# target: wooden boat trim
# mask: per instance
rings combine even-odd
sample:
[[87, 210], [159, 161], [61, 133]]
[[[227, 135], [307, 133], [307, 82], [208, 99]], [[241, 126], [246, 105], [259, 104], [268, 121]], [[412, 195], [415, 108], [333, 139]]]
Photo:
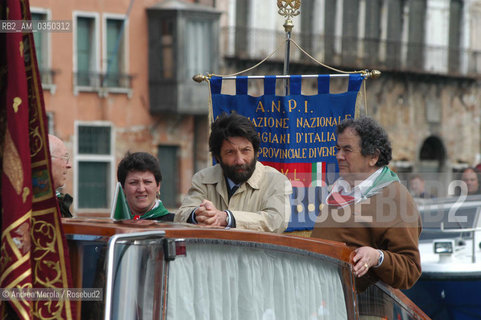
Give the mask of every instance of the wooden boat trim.
[[211, 228], [201, 227], [189, 224], [161, 223], [150, 221], [146, 223], [136, 223], [136, 221], [120, 222], [115, 222], [109, 219], [75, 219], [63, 218], [62, 223], [65, 234], [76, 234], [93, 235], [111, 237], [116, 234], [145, 232], [148, 231], [164, 231], [166, 238], [205, 239], [230, 240], [235, 241], [252, 242], [283, 246], [307, 251], [328, 256], [350, 264], [350, 259], [353, 249], [343, 243], [320, 239], [294, 236], [232, 229], [228, 230], [221, 228]]

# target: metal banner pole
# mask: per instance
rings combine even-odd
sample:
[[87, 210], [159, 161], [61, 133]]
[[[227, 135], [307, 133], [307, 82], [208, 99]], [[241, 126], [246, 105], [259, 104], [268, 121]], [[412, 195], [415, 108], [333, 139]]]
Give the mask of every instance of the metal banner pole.
[[[279, 7], [278, 13], [287, 18], [283, 26], [286, 33], [286, 42], [284, 62], [283, 74], [288, 76], [289, 72], [290, 52], [290, 46], [291, 32], [294, 26], [292, 19], [292, 17], [296, 16], [300, 14], [301, 0], [278, 0], [277, 3], [278, 9]], [[285, 94], [289, 96], [289, 80], [285, 78], [284, 82], [285, 90]]]
[[[286, 40], [285, 53], [284, 62], [283, 75], [288, 75], [289, 73], [290, 50], [290, 42], [291, 32], [289, 31], [290, 32], [286, 32]], [[290, 80], [286, 79], [284, 81], [285, 90], [285, 94], [286, 96], [289, 95], [289, 81]]]

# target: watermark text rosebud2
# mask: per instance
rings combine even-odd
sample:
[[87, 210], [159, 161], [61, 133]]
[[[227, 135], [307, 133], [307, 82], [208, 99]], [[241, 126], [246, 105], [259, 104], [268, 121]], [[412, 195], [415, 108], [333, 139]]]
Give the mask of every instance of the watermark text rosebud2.
[[66, 300], [97, 301], [103, 301], [103, 288], [0, 288], [0, 301], [24, 300], [25, 301], [53, 301]]
[[[439, 225], [442, 221], [446, 227], [449, 224], [469, 223], [472, 219], [470, 211], [463, 208], [475, 199], [467, 194], [466, 182], [459, 180], [448, 181], [442, 174], [438, 179], [425, 179], [427, 191], [433, 198], [425, 199], [414, 198], [414, 204], [407, 192], [400, 195], [386, 193], [381, 197], [377, 197], [375, 210], [370, 210], [369, 215], [363, 209], [371, 203], [370, 198], [360, 194], [358, 189], [351, 186], [344, 180], [340, 180], [336, 183], [341, 190], [353, 190], [350, 195], [359, 200], [351, 204], [337, 209], [330, 207], [326, 204], [326, 199], [331, 190], [333, 184], [338, 177], [327, 177], [327, 179], [315, 180], [312, 173], [292, 172], [284, 172], [290, 179], [294, 190], [290, 203], [292, 211], [291, 219], [297, 223], [315, 222], [316, 226], [325, 228], [336, 227], [340, 224], [347, 228], [352, 227], [359, 227], [359, 224], [368, 223], [373, 227], [382, 227], [403, 228], [413, 225], [417, 225], [418, 215], [415, 209], [417, 208], [425, 225]], [[409, 189], [409, 179], [399, 181]], [[337, 224], [330, 224], [329, 221]]]

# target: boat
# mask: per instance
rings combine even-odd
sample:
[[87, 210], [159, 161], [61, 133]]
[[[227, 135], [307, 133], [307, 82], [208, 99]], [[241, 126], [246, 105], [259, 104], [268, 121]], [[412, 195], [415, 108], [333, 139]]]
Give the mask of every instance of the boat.
[[135, 221], [114, 221], [109, 219], [63, 218], [62, 225], [68, 240], [73, 278], [77, 287], [101, 293], [96, 299], [75, 300], [77, 316], [83, 319], [261, 319], [265, 320], [284, 319], [358, 319], [368, 315], [380, 319], [430, 319], [400, 291], [379, 282], [372, 285], [365, 291], [358, 290], [350, 261], [353, 249], [342, 243], [305, 237], [256, 232], [233, 229], [209, 228], [186, 224], [164, 223], [143, 220]]
[[426, 200], [419, 203], [419, 209], [423, 222], [423, 230], [420, 237], [419, 249], [421, 256], [422, 274], [419, 281], [410, 289], [403, 292], [433, 319], [438, 320], [454, 319], [458, 320], [481, 319], [481, 304], [478, 296], [481, 291], [481, 196], [461, 196], [448, 198]]

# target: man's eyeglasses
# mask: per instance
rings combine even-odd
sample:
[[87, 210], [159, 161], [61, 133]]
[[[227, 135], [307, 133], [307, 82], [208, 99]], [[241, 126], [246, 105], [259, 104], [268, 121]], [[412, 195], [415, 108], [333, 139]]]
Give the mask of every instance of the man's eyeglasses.
[[68, 164], [70, 160], [70, 156], [71, 155], [67, 154], [62, 156], [57, 156], [53, 155], [50, 157], [55, 158], [62, 159], [64, 160], [66, 164]]

